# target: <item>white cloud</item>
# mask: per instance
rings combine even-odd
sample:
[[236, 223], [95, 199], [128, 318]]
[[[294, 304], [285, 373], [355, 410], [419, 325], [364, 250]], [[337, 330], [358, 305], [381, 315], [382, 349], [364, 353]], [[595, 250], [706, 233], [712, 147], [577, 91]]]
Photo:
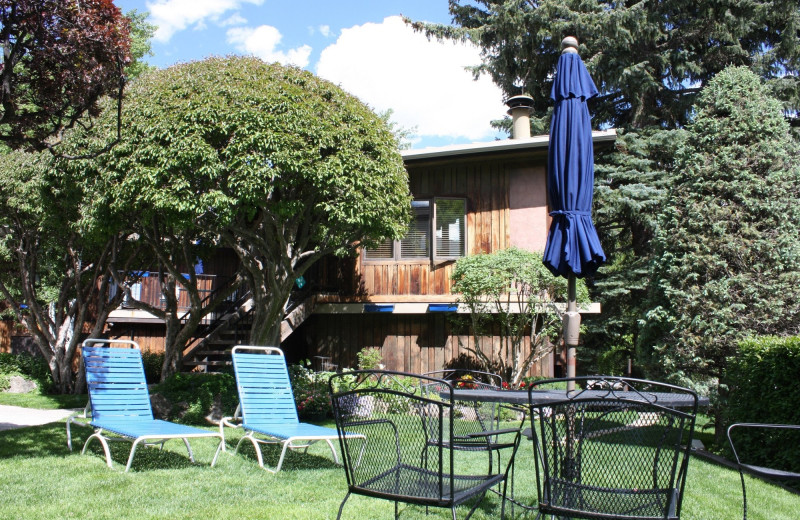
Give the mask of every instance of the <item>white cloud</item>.
[[262, 25], [256, 28], [232, 28], [227, 31], [227, 41], [236, 47], [239, 51], [256, 56], [267, 62], [279, 62], [283, 64], [291, 64], [300, 67], [307, 67], [312, 49], [309, 45], [305, 45], [286, 51], [276, 50], [283, 36], [274, 26]]
[[156, 0], [147, 2], [146, 6], [151, 16], [149, 21], [158, 27], [153, 38], [161, 42], [168, 42], [174, 33], [185, 29], [190, 26], [198, 26], [203, 27], [207, 20], [218, 21], [225, 12], [237, 10], [244, 3], [259, 5], [265, 0]]
[[318, 29], [321, 35], [327, 38], [331, 36], [331, 29], [329, 25], [320, 25]]
[[405, 128], [416, 127], [419, 136], [437, 136], [478, 140], [492, 137], [497, 133], [490, 126], [490, 120], [501, 118], [505, 114], [504, 95], [487, 76], [473, 82], [472, 74], [463, 67], [480, 63], [479, 51], [475, 46], [448, 42], [429, 41], [424, 35], [415, 32], [398, 17], [388, 17], [380, 24], [371, 23], [344, 29], [336, 42], [322, 51], [316, 70], [320, 76], [340, 85], [378, 111], [393, 109], [392, 119]]
[[247, 20], [238, 13], [234, 13], [234, 14], [227, 18], [219, 22], [220, 27], [226, 27], [238, 25], [243, 25], [247, 23]]

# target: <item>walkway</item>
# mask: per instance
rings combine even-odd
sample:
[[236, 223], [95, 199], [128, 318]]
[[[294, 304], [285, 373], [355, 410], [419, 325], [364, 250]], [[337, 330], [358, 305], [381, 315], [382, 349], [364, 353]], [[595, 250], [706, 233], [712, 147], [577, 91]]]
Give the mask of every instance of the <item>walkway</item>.
[[45, 410], [33, 409], [14, 406], [0, 405], [0, 431], [28, 426], [41, 425], [62, 420], [72, 414], [75, 411], [65, 409]]

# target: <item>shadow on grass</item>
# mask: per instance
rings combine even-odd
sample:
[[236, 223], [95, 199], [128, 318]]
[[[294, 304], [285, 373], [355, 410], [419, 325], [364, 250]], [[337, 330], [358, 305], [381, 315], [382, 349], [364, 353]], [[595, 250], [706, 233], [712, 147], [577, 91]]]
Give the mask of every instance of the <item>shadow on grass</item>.
[[[332, 460], [332, 454], [328, 446], [323, 440], [310, 447], [308, 453], [304, 453], [304, 448], [294, 450], [288, 449], [280, 472], [298, 470], [327, 469], [342, 468]], [[278, 444], [260, 445], [265, 467], [273, 469], [277, 466], [282, 447]], [[235, 456], [242, 457], [252, 462], [257, 467], [258, 463], [254, 447], [250, 441], [246, 440], [241, 443]], [[227, 449], [229, 454], [233, 455], [235, 448], [240, 439], [236, 438], [229, 441]], [[338, 453], [338, 442], [333, 442], [336, 448]]]
[[63, 421], [39, 426], [24, 427], [0, 432], [0, 457], [6, 458], [15, 457], [25, 457], [29, 458], [36, 457], [64, 456], [70, 453], [66, 443], [65, 425]]
[[[67, 448], [65, 425], [63, 421], [39, 426], [26, 427], [0, 432], [0, 458], [23, 457], [23, 458], [81, 456], [81, 451], [86, 441], [93, 432], [92, 428], [72, 425], [73, 452]], [[167, 441], [164, 451], [158, 447], [139, 445], [136, 452], [130, 471], [138, 471], [156, 469], [175, 469], [185, 467], [209, 465], [211, 460], [204, 457], [198, 457], [198, 446], [192, 444], [196, 462], [192, 464], [182, 440], [174, 439]], [[131, 442], [109, 442], [109, 449], [115, 470], [124, 470], [131, 450]], [[93, 438], [84, 456], [99, 458], [105, 465], [105, 456], [100, 442]]]
[[[208, 466], [211, 461], [198, 460], [196, 452], [195, 457], [196, 462], [192, 464], [182, 440], [178, 439], [171, 439], [165, 445], [164, 450], [160, 449], [160, 443], [153, 446], [140, 444], [137, 448], [130, 470], [132, 472], [162, 469], [177, 469], [195, 466]], [[124, 471], [131, 450], [132, 442], [109, 442], [109, 449], [114, 469]], [[105, 455], [99, 441], [93, 438], [84, 456], [91, 457], [98, 457], [105, 465]], [[79, 455], [83, 446], [82, 442], [80, 446], [74, 446], [75, 452]], [[197, 451], [193, 446], [193, 451]]]

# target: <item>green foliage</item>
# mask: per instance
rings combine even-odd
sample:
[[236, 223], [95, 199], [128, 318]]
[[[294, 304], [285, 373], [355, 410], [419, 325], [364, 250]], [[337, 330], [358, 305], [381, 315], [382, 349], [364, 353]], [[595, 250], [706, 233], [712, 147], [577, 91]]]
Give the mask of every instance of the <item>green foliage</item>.
[[148, 351], [142, 351], [142, 358], [146, 380], [148, 384], [157, 384], [161, 379], [161, 374], [165, 356], [163, 353], [159, 353]]
[[[685, 137], [685, 131], [648, 128], [619, 133], [615, 150], [601, 152], [596, 162], [595, 175], [596, 183], [594, 213], [594, 221], [605, 252], [612, 251], [607, 262], [596, 275], [591, 286], [592, 299], [602, 304], [602, 314], [585, 316], [584, 348], [578, 349], [579, 365], [585, 373], [623, 373], [627, 368], [627, 357], [634, 358], [639, 329], [639, 321], [644, 313], [652, 253], [651, 241], [657, 226], [657, 217], [665, 203], [677, 150]], [[618, 354], [606, 354], [607, 349]]]
[[[800, 400], [800, 387], [796, 377], [800, 370], [800, 336], [789, 337], [760, 337], [746, 339], [739, 343], [737, 355], [730, 359], [725, 371], [724, 380], [729, 389], [725, 419], [727, 424], [738, 422], [752, 422], [774, 424], [800, 424], [800, 409], [797, 405]], [[747, 463], [758, 464], [769, 463], [800, 470], [800, 453], [796, 448], [797, 436], [788, 445], [785, 437], [778, 435], [767, 437], [743, 434], [741, 442], [737, 440], [737, 450], [752, 456]]]
[[331, 399], [329, 387], [330, 372], [317, 372], [308, 367], [309, 363], [290, 365], [288, 368], [298, 414], [301, 418], [312, 418], [316, 419], [330, 415], [332, 410]]
[[[381, 239], [401, 233], [407, 220], [407, 179], [393, 136], [380, 119], [359, 101], [332, 84], [300, 69], [265, 63], [258, 59], [229, 57], [189, 63], [147, 73], [128, 88], [125, 106], [126, 137], [109, 153], [83, 166], [101, 171], [109, 183], [107, 197], [114, 200], [121, 211], [139, 211], [143, 220], [156, 215], [187, 224], [202, 221], [222, 228], [238, 220], [251, 221], [261, 210], [285, 220], [308, 216], [314, 243], [328, 243], [331, 235], [341, 241], [343, 235], [350, 237], [356, 229], [373, 231]], [[82, 138], [103, 138], [114, 124], [113, 110], [106, 110], [97, 131]]]
[[[328, 254], [350, 255], [359, 247], [402, 236], [409, 220], [410, 200], [406, 174], [394, 135], [382, 120], [356, 98], [307, 71], [264, 62], [256, 58], [227, 57], [182, 64], [144, 74], [127, 88], [124, 113], [125, 134], [119, 144], [95, 160], [67, 164], [91, 178], [102, 178], [104, 188], [93, 211], [102, 222], [132, 222], [155, 247], [173, 244], [215, 243], [230, 247], [239, 256], [255, 302], [250, 342], [263, 345], [272, 340], [294, 281], [317, 260]], [[71, 143], [78, 149], [103, 146], [116, 126], [114, 107], [109, 104], [97, 124], [88, 131], [75, 131]], [[170, 352], [186, 345], [167, 346]]]
[[650, 363], [664, 373], [695, 380], [719, 377], [729, 358], [736, 353], [738, 341], [745, 336], [796, 333], [800, 317], [800, 167], [797, 163], [798, 147], [792, 140], [779, 103], [770, 97], [758, 78], [742, 66], [725, 70], [707, 86], [700, 99], [695, 120], [688, 128], [686, 141], [679, 151], [673, 189], [666, 200], [655, 239], [656, 254], [646, 327], [641, 341], [646, 347], [653, 346]]
[[9, 302], [17, 320], [31, 332], [38, 347], [53, 368], [53, 380], [61, 392], [73, 390], [72, 361], [88, 318], [91, 304], [93, 317], [102, 316], [111, 304], [106, 283], [98, 283], [112, 258], [124, 257], [118, 245], [124, 247], [126, 240], [115, 240], [115, 230], [87, 217], [94, 200], [91, 186], [94, 179], [84, 177], [82, 173], [59, 167], [50, 153], [31, 154], [15, 151], [4, 154], [0, 163], [0, 297]]
[[775, 90], [797, 110], [797, 95], [800, 90], [800, 40], [796, 37], [800, 22], [800, 8], [795, 0], [755, 1], [634, 2], [569, 0], [543, 0], [532, 2], [513, 0], [451, 0], [449, 5], [453, 26], [415, 22], [415, 27], [437, 37], [471, 40], [482, 49], [482, 63], [474, 66], [475, 73], [487, 73], [508, 96], [529, 92], [535, 100], [533, 119], [535, 133], [546, 133], [553, 73], [563, 38], [571, 35], [578, 38], [582, 57], [601, 92], [594, 104], [594, 125], [641, 128], [654, 125], [675, 129], [689, 121], [698, 91], [712, 78], [729, 65], [743, 65], [775, 84]]
[[44, 394], [50, 392], [53, 386], [53, 382], [48, 364], [40, 357], [35, 357], [25, 353], [21, 354], [0, 353], [0, 390], [6, 390], [9, 378], [14, 375], [18, 375], [37, 382], [38, 392]]
[[[797, 37], [800, 9], [796, 0], [757, 1], [631, 2], [568, 0], [545, 0], [530, 2], [515, 0], [451, 0], [452, 25], [411, 22], [415, 28], [439, 38], [472, 41], [482, 49], [482, 64], [475, 64], [474, 73], [487, 73], [508, 97], [526, 92], [533, 96], [532, 133], [547, 134], [552, 103], [549, 97], [562, 38], [571, 34], [579, 39], [581, 55], [601, 93], [589, 103], [595, 128], [616, 127], [620, 133], [615, 151], [600, 153], [596, 159], [595, 224], [608, 260], [591, 283], [592, 299], [602, 303], [603, 315], [587, 318], [586, 348], [578, 350], [582, 367], [598, 368], [598, 358], [606, 348], [632, 350], [638, 343], [653, 250], [651, 242], [670, 185], [676, 150], [685, 136], [680, 130], [692, 119], [699, 92], [728, 65], [745, 65], [766, 81], [769, 92], [780, 99], [787, 114], [796, 116], [800, 101], [800, 41]], [[509, 118], [495, 124], [509, 129]]]
[[380, 348], [375, 347], [373, 348], [363, 348], [357, 353], [358, 367], [361, 370], [372, 370], [380, 368], [382, 357]]
[[238, 396], [234, 376], [228, 373], [207, 374], [193, 373], [176, 373], [154, 388], [151, 394], [160, 394], [173, 406], [168, 419], [190, 424], [208, 424], [206, 418], [215, 406], [220, 406], [223, 415], [232, 416], [238, 403]]
[[[542, 262], [542, 254], [513, 248], [492, 253], [469, 256], [458, 260], [452, 274], [453, 290], [470, 309], [470, 323], [478, 345], [480, 336], [499, 326], [501, 338], [500, 357], [490, 358], [479, 347], [470, 351], [482, 362], [484, 370], [490, 369], [494, 364], [505, 379], [514, 384], [526, 373], [533, 362], [549, 351], [561, 333], [561, 312], [554, 303], [567, 301], [567, 281], [563, 278], [553, 276]], [[589, 301], [586, 285], [580, 280], [577, 286], [578, 302]], [[521, 349], [523, 340], [528, 333], [531, 338], [531, 352], [525, 357]]]
[[147, 56], [153, 56], [151, 41], [157, 27], [147, 21], [150, 13], [144, 12], [141, 13], [134, 9], [128, 12], [123, 15], [128, 19], [130, 26], [130, 49], [131, 61], [125, 69], [126, 81], [129, 81], [154, 68], [141, 60]]
[[800, 371], [800, 336], [784, 337], [765, 336], [745, 339], [739, 343], [737, 354], [729, 359], [723, 379], [728, 388], [729, 394], [726, 417], [728, 423], [739, 422], [752, 422], [794, 424], [800, 424], [800, 409], [797, 405], [800, 400], [800, 387], [797, 380], [797, 375]]

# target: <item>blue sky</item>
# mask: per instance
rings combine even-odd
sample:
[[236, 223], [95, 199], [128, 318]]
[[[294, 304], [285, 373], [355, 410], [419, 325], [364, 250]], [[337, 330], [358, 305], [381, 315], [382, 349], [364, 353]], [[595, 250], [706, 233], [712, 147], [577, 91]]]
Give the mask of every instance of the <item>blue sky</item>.
[[393, 110], [392, 119], [403, 128], [414, 130], [413, 148], [492, 140], [501, 136], [491, 128], [490, 121], [505, 115], [502, 92], [486, 76], [475, 82], [463, 67], [480, 63], [478, 48], [469, 45], [429, 41], [423, 35], [415, 33], [401, 22], [400, 15], [416, 20], [450, 23], [446, 0], [114, 0], [124, 12], [134, 10], [150, 13], [149, 21], [158, 27], [152, 46], [154, 55], [146, 61], [161, 68], [214, 55], [255, 55], [265, 60], [303, 67], [341, 86], [377, 111]]

